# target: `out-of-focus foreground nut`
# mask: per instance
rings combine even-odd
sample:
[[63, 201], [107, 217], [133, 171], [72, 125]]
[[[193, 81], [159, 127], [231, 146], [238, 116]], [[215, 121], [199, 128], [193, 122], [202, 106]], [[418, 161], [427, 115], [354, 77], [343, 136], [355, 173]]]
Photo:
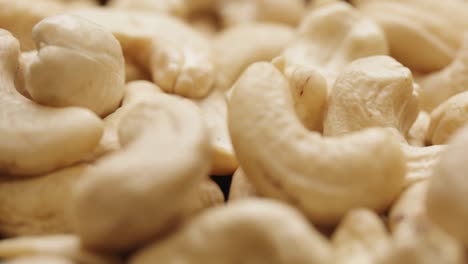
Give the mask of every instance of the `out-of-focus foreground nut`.
[[391, 131], [395, 137], [401, 142], [401, 148], [405, 154], [408, 169], [406, 179], [407, 185], [430, 176], [433, 168], [444, 146], [416, 147], [408, 145], [405, 138], [411, 126], [414, 122], [419, 112], [417, 96], [414, 87], [410, 70], [406, 68], [391, 57], [385, 56], [375, 56], [356, 60], [349, 64], [336, 81], [329, 98], [327, 115], [324, 124], [324, 135], [333, 136], [340, 136], [366, 128], [373, 127], [383, 127]]
[[337, 2], [321, 6], [314, 9], [304, 18], [298, 30], [300, 37], [285, 50], [282, 55], [285, 60], [285, 73], [287, 77], [293, 73], [297, 68], [313, 69], [319, 71], [327, 80], [329, 89], [331, 88], [337, 76], [347, 64], [356, 59], [374, 55], [384, 55], [388, 53], [386, 40], [384, 34], [378, 26], [372, 21], [368, 19], [352, 8], [349, 4], [342, 2]]
[[25, 86], [33, 100], [42, 104], [56, 107], [77, 106], [87, 108], [101, 116], [105, 116], [114, 111], [120, 104], [124, 91], [124, 59], [120, 45], [111, 33], [97, 25], [79, 17], [71, 15], [60, 15], [44, 19], [33, 28], [33, 38], [38, 49], [37, 57], [30, 61], [25, 73]]
[[[124, 116], [119, 125], [118, 135], [122, 149], [100, 159], [86, 170], [88, 177], [79, 182], [74, 191], [71, 211], [75, 230], [85, 245], [94, 248], [114, 250], [130, 249], [163, 232], [170, 226], [173, 219], [179, 217], [184, 211], [185, 202], [193, 188], [208, 174], [211, 160], [208, 134], [203, 123], [202, 117], [197, 107], [188, 101], [162, 94], [159, 101], [140, 103]], [[119, 238], [115, 237], [118, 232]]]
[[468, 91], [454, 96], [437, 107], [431, 114], [431, 119], [429, 128], [427, 134], [427, 141], [433, 144], [446, 144], [450, 137], [459, 129], [468, 123]]
[[428, 213], [432, 220], [448, 233], [461, 241], [465, 247], [468, 246], [468, 231], [466, 224], [468, 217], [468, 208], [466, 203], [466, 199], [468, 192], [468, 182], [466, 179], [467, 154], [468, 144], [468, 127], [465, 126], [456, 133], [449, 142], [446, 152], [441, 156], [440, 161], [436, 167], [431, 178], [426, 200]]
[[47, 236], [29, 236], [13, 238], [4, 240], [0, 240], [0, 259], [11, 259], [29, 256], [42, 256], [59, 257], [67, 259], [74, 263], [99, 264], [108, 264], [121, 263], [118, 257], [109, 254], [99, 253], [83, 248], [80, 243], [80, 239], [74, 235], [51, 235]]
[[75, 264], [74, 262], [68, 259], [63, 257], [51, 256], [44, 256], [40, 255], [38, 256], [28, 256], [15, 258], [10, 260], [2, 261], [2, 263], [7, 264]]
[[[289, 85], [285, 77], [270, 63], [255, 63], [246, 70], [236, 83], [229, 106], [229, 128], [234, 148], [241, 166], [260, 194], [286, 201], [302, 210], [314, 223], [325, 224], [335, 224], [350, 208], [365, 207], [381, 211], [388, 206], [401, 189], [406, 171], [403, 155], [396, 141], [392, 139], [391, 135], [381, 129], [371, 129], [336, 139], [321, 138], [318, 133], [308, 131], [296, 117]], [[378, 164], [373, 160], [378, 157]]]
[[344, 264], [374, 264], [376, 258], [385, 252], [389, 246], [390, 237], [382, 220], [373, 212], [366, 209], [355, 209], [346, 214], [332, 237], [332, 243], [335, 249], [335, 258], [333, 263]]
[[77, 162], [93, 151], [98, 143], [103, 131], [103, 123], [96, 115], [87, 109], [77, 108], [66, 108], [60, 109], [42, 106], [29, 100], [18, 93], [14, 85], [16, 71], [18, 67], [19, 51], [18, 41], [7, 31], [0, 30], [0, 81], [0, 101], [2, 116], [0, 124], [0, 171], [13, 174], [24, 174], [28, 175], [44, 173]]
[[370, 17], [380, 25], [384, 31], [389, 43], [391, 55], [403, 64], [412, 70], [420, 72], [429, 72], [441, 69], [450, 63], [454, 57], [457, 50], [460, 46], [462, 33], [468, 29], [468, 3], [463, 1], [446, 1], [442, 3], [437, 0], [416, 0], [408, 1], [392, 0], [386, 1], [364, 0], [353, 0], [353, 2], [361, 12]]
[[288, 24], [294, 26], [299, 23], [303, 16], [305, 4], [303, 0], [290, 0], [286, 1], [282, 0], [221, 0], [218, 4], [218, 11], [221, 17], [222, 22], [224, 26], [229, 27], [238, 24], [256, 22], [270, 22]]
[[281, 53], [284, 48], [294, 39], [295, 33], [293, 28], [283, 25], [263, 23], [251, 23], [253, 24], [239, 25], [228, 28], [221, 32], [215, 37], [213, 46], [214, 50], [214, 56], [218, 72], [215, 87], [223, 91], [228, 91], [239, 76], [250, 64], [260, 61], [269, 61]]
[[244, 263], [271, 264], [304, 263], [316, 264], [329, 263], [331, 255], [331, 248], [323, 237], [311, 227], [307, 220], [295, 209], [277, 202], [266, 200], [256, 200], [252, 199], [231, 203], [226, 206], [208, 210], [190, 222], [180, 230], [166, 239], [152, 244], [138, 252], [131, 258], [129, 263], [134, 264], [164, 263], [168, 264], [183, 263], [193, 264], [198, 263], [212, 264], [216, 263], [227, 264]]
[[228, 200], [229, 202], [256, 196], [256, 192], [255, 188], [243, 171], [242, 168], [238, 168], [234, 174], [233, 174], [229, 192], [229, 196]]
[[102, 26], [113, 33], [120, 43], [125, 56], [143, 66], [151, 72], [153, 81], [165, 91], [192, 98], [201, 98], [207, 95], [211, 89], [215, 76], [215, 69], [211, 45], [206, 38], [179, 20], [163, 14], [149, 14], [145, 12], [127, 11], [108, 9], [86, 9], [73, 12]]

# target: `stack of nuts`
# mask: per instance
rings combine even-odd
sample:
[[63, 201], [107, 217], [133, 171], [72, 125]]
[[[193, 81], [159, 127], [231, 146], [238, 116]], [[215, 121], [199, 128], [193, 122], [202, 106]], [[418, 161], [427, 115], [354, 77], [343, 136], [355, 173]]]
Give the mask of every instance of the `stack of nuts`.
[[[468, 231], [468, 99], [468, 1], [460, 0], [313, 0], [111, 0], [104, 4], [94, 0], [0, 0], [0, 262], [11, 264], [447, 264], [468, 264]], [[210, 175], [233, 175], [228, 200]]]

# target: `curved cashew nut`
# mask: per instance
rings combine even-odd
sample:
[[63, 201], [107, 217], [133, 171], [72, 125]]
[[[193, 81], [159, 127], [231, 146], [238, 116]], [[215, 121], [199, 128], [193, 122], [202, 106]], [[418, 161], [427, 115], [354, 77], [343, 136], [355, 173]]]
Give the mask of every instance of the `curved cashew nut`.
[[440, 105], [433, 111], [432, 110], [431, 115], [430, 125], [427, 134], [427, 141], [433, 144], [446, 144], [449, 138], [459, 129], [465, 125], [468, 121], [468, 91], [454, 96]]
[[372, 211], [365, 209], [354, 209], [345, 216], [336, 230], [332, 237], [332, 244], [335, 250], [335, 259], [333, 263], [354, 264], [374, 264], [376, 258], [385, 252], [389, 246], [390, 237], [382, 220]]
[[426, 137], [430, 125], [431, 119], [430, 115], [426, 112], [422, 111], [420, 111], [417, 118], [414, 122], [407, 134], [407, 140], [410, 145], [414, 146], [421, 147], [425, 146], [426, 141]]
[[339, 2], [323, 5], [312, 10], [304, 19], [299, 28], [300, 37], [284, 50], [283, 55], [285, 62], [285, 73], [287, 77], [299, 67], [316, 70], [326, 77], [330, 90], [338, 75], [348, 63], [358, 58], [376, 55], [383, 55], [388, 53], [387, 44], [384, 34], [378, 26], [372, 21], [364, 17], [347, 3]]
[[67, 259], [73, 263], [102, 264], [108, 264], [121, 263], [121, 261], [115, 256], [103, 253], [97, 253], [83, 248], [78, 237], [74, 235], [50, 235], [48, 236], [27, 236], [0, 240], [0, 259], [12, 259], [29, 256], [40, 256], [59, 257], [65, 259]]
[[[133, 248], [146, 240], [164, 232], [174, 219], [184, 212], [185, 199], [189, 196], [191, 189], [204, 177], [208, 174], [210, 165], [210, 152], [208, 135], [197, 107], [188, 101], [162, 94], [159, 101], [140, 103], [124, 116], [119, 125], [118, 135], [122, 149], [100, 159], [86, 171], [88, 177], [79, 182], [75, 189], [71, 209], [74, 229], [85, 245], [94, 248], [114, 250]], [[120, 239], [115, 239], [115, 235], [118, 230]]]
[[45, 18], [33, 28], [33, 38], [38, 48], [37, 56], [29, 62], [25, 72], [25, 87], [34, 101], [42, 104], [56, 107], [77, 106], [87, 108], [101, 116], [105, 116], [114, 111], [120, 104], [124, 91], [124, 58], [119, 43], [112, 34], [97, 25], [79, 17], [71, 15], [62, 15]]
[[228, 28], [220, 33], [215, 37], [213, 46], [214, 50], [214, 56], [218, 71], [215, 87], [223, 91], [228, 91], [239, 76], [250, 64], [260, 61], [269, 61], [281, 53], [284, 48], [294, 39], [295, 33], [293, 28], [283, 25], [263, 23], [254, 23], [252, 24], [243, 24]]
[[256, 192], [255, 188], [243, 171], [242, 168], [238, 168], [233, 175], [230, 187], [228, 200], [229, 202], [247, 198], [254, 197], [256, 196]]
[[295, 27], [301, 20], [303, 16], [305, 5], [304, 1], [300, 0], [291, 0], [287, 1], [279, 0], [222, 0], [218, 5], [218, 13], [219, 13], [224, 26], [229, 27], [238, 24], [256, 22], [254, 21], [263, 22], [270, 22], [288, 24]]
[[390, 49], [392, 56], [406, 66], [415, 71], [422, 72], [429, 72], [441, 69], [450, 63], [461, 43], [461, 35], [468, 27], [468, 3], [461, 1], [452, 1], [442, 4], [437, 0], [393, 1], [353, 0], [354, 3], [360, 11], [369, 16], [381, 26], [384, 31], [389, 42]]
[[211, 89], [214, 81], [214, 65], [211, 46], [206, 38], [182, 22], [174, 18], [160, 14], [151, 15], [144, 12], [138, 12], [115, 10], [85, 9], [73, 13], [97, 23], [113, 33], [115, 37], [119, 40], [124, 52], [125, 56], [142, 65], [151, 72], [154, 82], [165, 91], [192, 98], [200, 98], [206, 96]]
[[277, 202], [257, 199], [241, 201], [229, 204], [225, 206], [207, 210], [167, 239], [153, 243], [139, 251], [130, 259], [129, 263], [134, 264], [164, 263], [168, 264], [183, 263], [204, 263], [208, 264], [217, 263], [223, 264], [246, 263], [265, 263], [275, 264], [298, 263], [309, 263], [313, 264], [328, 263], [331, 256], [331, 249], [327, 242], [318, 232], [314, 230], [303, 216], [293, 208]]
[[402, 149], [406, 156], [408, 171], [406, 178], [406, 184], [410, 184], [416, 181], [429, 177], [434, 166], [437, 162], [441, 151], [443, 151], [444, 146], [433, 146], [424, 148], [411, 146], [406, 143], [405, 137], [418, 114], [418, 101], [414, 89], [411, 72], [391, 57], [385, 56], [375, 56], [356, 60], [349, 65], [337, 79], [330, 95], [328, 105], [328, 112], [324, 124], [324, 135], [338, 136], [370, 127], [383, 127], [392, 131], [394, 136], [400, 140]]
[[468, 187], [466, 179], [466, 151], [468, 147], [468, 127], [465, 126], [456, 133], [449, 142], [446, 152], [440, 157], [440, 161], [434, 171], [433, 176], [430, 180], [429, 188], [427, 193], [426, 204], [430, 218], [444, 230], [448, 233], [462, 242], [465, 247], [468, 245], [468, 231], [466, 228], [466, 221], [468, 218], [468, 208], [466, 205], [466, 199]]
[[15, 72], [18, 66], [19, 48], [17, 40], [8, 32], [0, 30], [0, 81], [0, 103], [2, 111], [2, 118], [0, 122], [0, 171], [13, 174], [21, 174], [30, 175], [44, 173], [77, 162], [91, 152], [97, 145], [102, 134], [103, 128], [102, 121], [93, 113], [87, 109], [73, 108], [56, 109], [39, 105], [23, 97], [17, 92], [14, 84]]
[[[299, 121], [294, 112], [293, 102], [288, 83], [283, 75], [269, 63], [255, 63], [246, 70], [236, 83], [230, 104], [228, 122], [234, 148], [241, 166], [260, 194], [283, 200], [301, 209], [315, 224], [334, 224], [350, 209], [357, 207], [366, 207], [377, 210], [385, 209], [402, 188], [405, 171], [404, 159], [399, 147], [389, 134], [381, 129], [371, 129], [338, 139], [323, 138], [317, 133], [308, 131]], [[375, 157], [379, 157], [379, 163], [375, 163]]]

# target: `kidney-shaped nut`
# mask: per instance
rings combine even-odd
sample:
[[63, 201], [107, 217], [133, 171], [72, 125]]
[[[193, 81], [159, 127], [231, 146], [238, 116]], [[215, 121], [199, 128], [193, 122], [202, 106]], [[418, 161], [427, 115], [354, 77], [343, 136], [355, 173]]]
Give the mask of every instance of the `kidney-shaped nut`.
[[[86, 171], [88, 177], [79, 182], [75, 189], [71, 209], [74, 229], [86, 245], [93, 248], [116, 250], [129, 249], [165, 231], [174, 219], [184, 212], [185, 200], [189, 195], [192, 188], [208, 174], [211, 160], [208, 135], [200, 113], [196, 106], [189, 101], [162, 94], [158, 101], [139, 103], [120, 120], [118, 135], [122, 149], [100, 159]], [[115, 237], [118, 232], [119, 238]]]
[[335, 250], [335, 258], [333, 263], [346, 264], [374, 264], [376, 258], [385, 252], [389, 246], [390, 237], [383, 222], [378, 215], [371, 211], [366, 209], [354, 209], [345, 216], [336, 230], [332, 237], [332, 244]]
[[239, 167], [235, 172], [232, 177], [231, 183], [230, 187], [228, 200], [229, 202], [248, 198], [257, 196], [255, 188], [248, 178], [245, 174], [243, 170]]
[[[68, 259], [72, 263], [101, 264], [112, 264], [121, 263], [118, 257], [103, 253], [99, 253], [83, 248], [78, 237], [74, 235], [63, 235], [35, 236], [29, 236], [13, 238], [4, 240], [0, 240], [0, 259], [12, 259], [30, 256], [40, 256], [59, 257], [64, 259]], [[34, 262], [30, 262], [28, 263], [35, 264]]]
[[215, 87], [224, 91], [228, 91], [241, 73], [251, 64], [258, 61], [269, 61], [281, 53], [284, 48], [293, 40], [295, 33], [293, 28], [283, 25], [264, 23], [254, 23], [252, 24], [243, 24], [228, 28], [221, 32], [215, 37], [213, 46], [214, 50], [214, 56], [218, 72]]
[[391, 55], [406, 66], [415, 71], [422, 72], [429, 72], [441, 69], [450, 63], [460, 45], [463, 32], [468, 28], [468, 3], [465, 1], [446, 1], [442, 4], [439, 0], [426, 0], [404, 1], [392, 0], [386, 1], [364, 0], [354, 0], [353, 2], [361, 12], [370, 17], [380, 25], [384, 31], [389, 42]]
[[73, 13], [88, 19], [111, 31], [121, 44], [125, 56], [143, 66], [151, 72], [153, 81], [165, 91], [192, 98], [201, 98], [207, 95], [211, 89], [215, 76], [215, 69], [211, 45], [205, 37], [177, 19], [163, 14], [150, 14], [143, 12], [115, 10], [85, 9]]
[[454, 96], [440, 105], [435, 109], [431, 112], [431, 116], [430, 125], [427, 134], [427, 142], [434, 144], [446, 144], [450, 137], [459, 129], [468, 123], [468, 91]]
[[386, 40], [384, 34], [378, 26], [372, 21], [368, 19], [352, 8], [349, 4], [340, 2], [324, 5], [312, 10], [304, 19], [299, 28], [299, 37], [290, 45], [285, 50], [282, 55], [285, 60], [285, 72], [288, 77], [296, 68], [301, 67], [318, 70], [327, 80], [329, 88], [331, 88], [337, 76], [348, 63], [358, 58], [376, 55], [384, 55], [388, 53]]
[[418, 101], [410, 70], [406, 68], [391, 57], [385, 56], [373, 56], [356, 60], [348, 65], [336, 81], [329, 98], [327, 115], [324, 124], [324, 135], [331, 136], [339, 136], [371, 127], [383, 127], [393, 132], [394, 137], [399, 140], [407, 161], [408, 170], [406, 178], [406, 184], [410, 184], [416, 181], [429, 177], [432, 169], [437, 162], [439, 155], [445, 146], [417, 147], [411, 146], [407, 144], [405, 137], [418, 114]]
[[[316, 224], [334, 224], [349, 210], [356, 207], [365, 207], [377, 210], [384, 210], [401, 190], [406, 170], [403, 155], [396, 141], [384, 129], [370, 129], [362, 132], [336, 139], [322, 138], [318, 133], [308, 131], [300, 122], [295, 113], [289, 85], [285, 77], [270, 63], [255, 63], [246, 70], [236, 83], [230, 104], [228, 122], [234, 148], [241, 166], [260, 194], [286, 201], [301, 209]], [[380, 162], [374, 161], [377, 156]]]
[[468, 245], [468, 229], [466, 229], [466, 223], [468, 219], [468, 207], [466, 202], [468, 191], [468, 184], [466, 171], [467, 161], [468, 137], [468, 127], [465, 126], [456, 133], [449, 142], [449, 145], [445, 153], [440, 157], [440, 161], [436, 167], [431, 178], [426, 200], [427, 209], [430, 218], [444, 230], [448, 233], [461, 241], [466, 248]]
[[110, 32], [89, 21], [73, 15], [59, 15], [44, 19], [33, 28], [33, 38], [38, 49], [37, 57], [30, 61], [25, 73], [25, 86], [33, 100], [44, 105], [57, 107], [78, 106], [90, 109], [100, 116], [105, 116], [114, 111], [119, 106], [123, 96], [124, 88], [124, 58], [119, 43]]
[[163, 263], [168, 264], [183, 263], [192, 264], [201, 263], [210, 264], [219, 263], [224, 264], [247, 263], [268, 264], [305, 263], [316, 264], [329, 263], [331, 255], [331, 248], [325, 239], [316, 231], [312, 227], [304, 217], [295, 209], [278, 202], [267, 200], [253, 199], [231, 203], [226, 206], [211, 209], [206, 211], [194, 219], [181, 229], [164, 240], [154, 242], [131, 257], [129, 264]]
[[77, 108], [68, 108], [58, 109], [39, 105], [20, 95], [15, 88], [15, 73], [18, 67], [19, 45], [16, 39], [6, 31], [0, 30], [0, 81], [0, 105], [2, 116], [0, 124], [0, 171], [13, 174], [21, 174], [30, 175], [44, 173], [77, 162], [93, 151], [98, 143], [103, 131], [103, 123], [96, 115], [87, 109]]

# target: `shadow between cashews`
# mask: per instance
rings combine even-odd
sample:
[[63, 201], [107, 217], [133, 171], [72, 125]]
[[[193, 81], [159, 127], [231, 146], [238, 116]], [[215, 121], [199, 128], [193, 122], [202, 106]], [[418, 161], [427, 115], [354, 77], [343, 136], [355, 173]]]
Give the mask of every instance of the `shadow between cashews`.
[[[172, 225], [174, 220], [183, 213], [186, 199], [190, 195], [192, 188], [208, 174], [211, 160], [208, 135], [199, 110], [190, 101], [173, 98], [167, 95], [162, 95], [158, 101], [140, 103], [124, 116], [119, 125], [118, 133], [121, 149], [100, 159], [87, 169], [87, 177], [77, 184], [71, 203], [71, 212], [74, 230], [80, 237], [84, 245], [97, 249], [120, 250], [130, 249], [163, 232]], [[118, 232], [119, 239], [114, 238]]]
[[308, 222], [300, 212], [293, 208], [281, 203], [269, 200], [254, 199], [231, 203], [225, 206], [210, 209], [201, 214], [179, 230], [164, 240], [157, 241], [138, 251], [130, 259], [129, 264], [146, 264], [157, 263], [174, 264], [179, 263], [196, 264], [200, 263], [209, 264], [217, 263], [222, 264], [252, 263], [261, 264], [278, 264], [297, 263], [320, 264], [330, 263], [332, 252], [330, 245]]
[[[348, 210], [357, 207], [365, 207], [377, 210], [384, 210], [400, 191], [404, 181], [405, 170], [404, 157], [397, 143], [385, 129], [371, 129], [340, 138], [322, 138], [318, 133], [309, 131], [301, 124], [295, 112], [288, 82], [279, 70], [269, 63], [255, 63], [246, 70], [236, 83], [229, 107], [228, 123], [233, 145], [241, 167], [252, 182], [259, 194], [283, 200], [299, 208], [315, 223], [328, 225], [337, 223]], [[380, 162], [374, 162], [377, 156]]]
[[16, 89], [14, 83], [15, 74], [18, 67], [19, 51], [18, 41], [7, 31], [0, 30], [0, 103], [2, 111], [2, 118], [0, 122], [0, 171], [10, 174], [33, 175], [44, 173], [76, 162], [92, 152], [97, 145], [103, 132], [103, 123], [96, 115], [87, 109], [79, 108], [64, 108], [60, 109], [42, 106], [33, 102], [19, 94]]
[[417, 147], [408, 145], [405, 138], [411, 126], [417, 117], [419, 111], [417, 97], [410, 70], [406, 68], [389, 56], [375, 56], [356, 60], [348, 65], [336, 81], [329, 98], [327, 115], [324, 124], [324, 136], [339, 136], [371, 127], [383, 127], [391, 131], [395, 138], [399, 139], [401, 147], [405, 155], [408, 169], [406, 179], [407, 185], [419, 180], [429, 177], [435, 164], [437, 163], [440, 153], [444, 150], [444, 146]]

